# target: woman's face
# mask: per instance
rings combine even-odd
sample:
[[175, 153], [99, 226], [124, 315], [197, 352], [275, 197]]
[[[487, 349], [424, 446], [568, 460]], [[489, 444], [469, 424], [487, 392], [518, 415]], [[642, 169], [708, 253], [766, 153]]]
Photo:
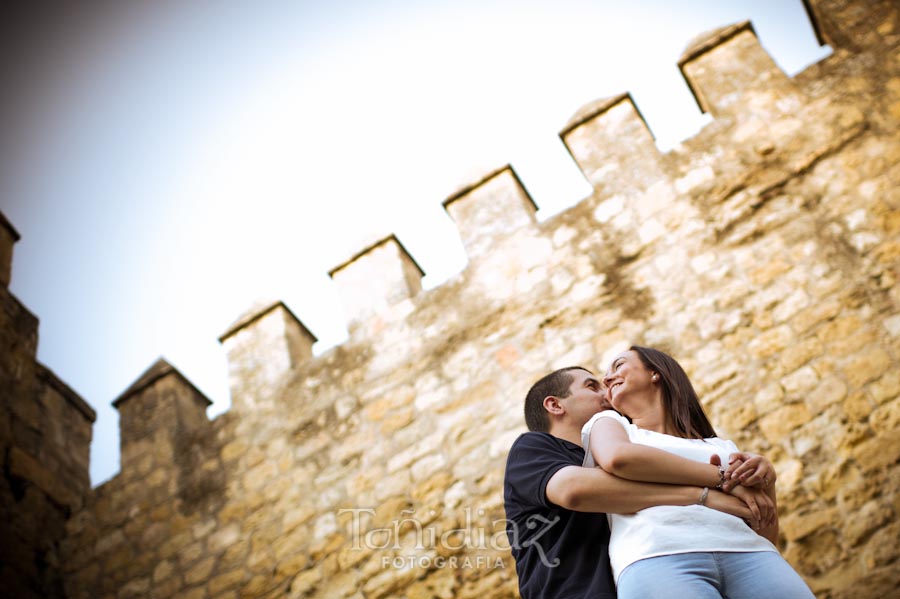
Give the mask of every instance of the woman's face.
[[616, 410], [629, 416], [629, 408], [634, 408], [636, 402], [651, 398], [655, 382], [652, 377], [657, 375], [646, 368], [637, 353], [631, 349], [620, 354], [614, 358], [603, 380], [609, 391], [610, 402]]

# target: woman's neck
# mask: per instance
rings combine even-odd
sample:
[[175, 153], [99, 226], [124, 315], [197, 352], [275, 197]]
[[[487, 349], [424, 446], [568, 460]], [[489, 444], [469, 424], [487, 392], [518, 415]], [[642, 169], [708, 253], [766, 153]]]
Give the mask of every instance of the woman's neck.
[[642, 429], [649, 430], [660, 433], [668, 434], [672, 435], [674, 432], [668, 424], [662, 414], [653, 414], [632, 418], [632, 423]]
[[660, 433], [672, 435], [676, 434], [669, 420], [666, 416], [662, 404], [661, 398], [657, 396], [649, 399], [645, 405], [645, 409], [636, 414], [632, 418], [632, 423], [642, 429], [649, 430]]

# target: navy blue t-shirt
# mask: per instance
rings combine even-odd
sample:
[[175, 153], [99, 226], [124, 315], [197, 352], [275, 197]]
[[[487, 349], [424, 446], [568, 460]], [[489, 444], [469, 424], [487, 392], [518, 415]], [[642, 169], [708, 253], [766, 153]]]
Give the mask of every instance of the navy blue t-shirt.
[[546, 497], [547, 483], [556, 472], [566, 466], [581, 466], [585, 453], [580, 446], [546, 433], [526, 432], [513, 443], [508, 456], [504, 484], [504, 500], [507, 522], [507, 534], [516, 563], [520, 594], [525, 599], [615, 599], [616, 595], [608, 554], [610, 531], [605, 514], [569, 511], [552, 503]]

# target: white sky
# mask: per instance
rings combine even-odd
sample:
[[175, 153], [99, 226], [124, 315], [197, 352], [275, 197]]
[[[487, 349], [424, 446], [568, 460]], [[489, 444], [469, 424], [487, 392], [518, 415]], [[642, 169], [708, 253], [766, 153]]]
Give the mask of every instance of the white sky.
[[587, 196], [590, 190], [557, 136], [561, 128], [580, 105], [629, 90], [664, 152], [705, 125], [675, 63], [694, 35], [750, 18], [764, 46], [791, 76], [829, 53], [817, 44], [800, 0], [588, 1], [461, 0], [436, 2], [375, 0], [368, 2], [230, 2], [227, 9], [202, 2], [167, 4], [78, 20], [40, 48], [26, 46], [34, 73], [5, 107], [6, 130], [0, 186], [0, 208], [23, 236], [15, 250], [11, 290], [41, 321], [38, 357], [97, 409], [90, 475], [95, 486], [118, 472], [118, 417], [110, 402], [162, 355], [212, 399], [211, 418], [229, 407], [225, 356], [216, 338], [256, 299], [283, 299], [319, 339], [317, 355], [347, 338], [338, 296], [326, 272], [379, 236], [395, 233], [426, 272], [425, 287], [435, 287], [464, 268], [466, 260], [455, 228], [440, 203], [459, 186], [510, 162], [536, 201], [542, 220]]

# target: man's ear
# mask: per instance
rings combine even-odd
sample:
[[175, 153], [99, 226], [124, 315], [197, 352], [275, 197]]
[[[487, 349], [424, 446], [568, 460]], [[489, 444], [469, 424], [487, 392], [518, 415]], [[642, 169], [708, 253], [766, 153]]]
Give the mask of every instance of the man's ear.
[[559, 398], [555, 396], [546, 396], [543, 401], [543, 405], [545, 409], [548, 413], [553, 415], [560, 416], [565, 413], [565, 409], [562, 405]]

